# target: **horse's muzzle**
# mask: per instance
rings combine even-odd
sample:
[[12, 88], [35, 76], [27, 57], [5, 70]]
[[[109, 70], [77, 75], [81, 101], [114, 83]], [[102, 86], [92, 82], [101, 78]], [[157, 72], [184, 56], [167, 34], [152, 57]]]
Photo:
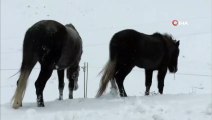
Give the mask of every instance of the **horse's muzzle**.
[[173, 66], [171, 67], [169, 67], [169, 71], [172, 73], [176, 73], [178, 70], [178, 68]]
[[179, 70], [177, 69], [179, 68], [175, 67], [174, 66], [173, 73], [175, 73]]

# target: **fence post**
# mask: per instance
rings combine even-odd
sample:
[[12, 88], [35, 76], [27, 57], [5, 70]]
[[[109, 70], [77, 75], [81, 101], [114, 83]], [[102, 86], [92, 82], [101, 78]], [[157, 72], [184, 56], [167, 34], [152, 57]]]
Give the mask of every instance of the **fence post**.
[[87, 94], [88, 82], [88, 62], [84, 62], [84, 66], [82, 67], [84, 74], [84, 98], [87, 98]]
[[85, 61], [84, 64], [82, 68], [84, 73], [84, 99], [85, 97], [85, 69], [86, 65], [85, 67]]
[[88, 63], [87, 61], [86, 68], [86, 97], [87, 99], [87, 95], [88, 85]]

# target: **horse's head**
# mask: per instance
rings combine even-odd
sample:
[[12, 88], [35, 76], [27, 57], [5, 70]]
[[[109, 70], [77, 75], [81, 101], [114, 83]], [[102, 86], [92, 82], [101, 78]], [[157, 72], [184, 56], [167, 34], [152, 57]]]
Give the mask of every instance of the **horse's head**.
[[176, 73], [178, 69], [178, 61], [179, 51], [179, 47], [180, 41], [174, 41], [174, 45], [172, 51], [171, 49], [170, 57], [170, 61], [168, 67], [169, 71], [172, 73]]

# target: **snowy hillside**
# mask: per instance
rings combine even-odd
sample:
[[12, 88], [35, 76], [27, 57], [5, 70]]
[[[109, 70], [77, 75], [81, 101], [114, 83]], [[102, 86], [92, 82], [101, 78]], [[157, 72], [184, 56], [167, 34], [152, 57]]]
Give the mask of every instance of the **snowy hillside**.
[[[32, 120], [36, 119], [75, 120], [83, 120], [87, 119], [91, 120], [100, 119], [111, 120], [115, 119], [122, 120], [135, 120], [139, 119], [150, 120], [209, 120], [212, 116], [212, 34], [212, 0], [206, 0], [197, 1], [191, 0], [182, 0], [175, 1], [167, 0], [109, 0], [59, 0], [1, 0], [1, 81], [1, 120], [18, 120], [27, 119]], [[37, 64], [30, 77], [23, 103], [23, 107], [17, 110], [13, 110], [10, 106], [10, 101], [16, 87], [16, 83], [19, 74], [10, 77], [19, 71], [22, 59], [22, 45], [25, 32], [31, 25], [38, 21], [44, 19], [52, 19], [60, 22], [64, 24], [71, 23], [76, 27], [83, 40], [83, 53], [80, 65], [83, 66], [83, 62], [89, 62], [88, 99], [83, 99], [83, 74], [82, 70], [80, 71], [79, 84], [79, 89], [74, 94], [74, 100], [67, 100], [68, 96], [67, 80], [64, 93], [65, 101], [57, 101], [58, 95], [58, 84], [56, 72], [55, 71], [47, 83], [44, 92], [44, 97], [46, 104], [46, 108], [37, 108], [35, 103], [36, 99], [34, 83], [38, 75], [40, 66]], [[108, 47], [110, 39], [114, 33], [127, 28], [135, 29], [138, 31], [149, 34], [156, 32], [172, 34], [175, 39], [180, 40], [179, 72], [175, 75], [168, 73], [165, 80], [164, 95], [158, 95], [144, 96], [145, 85], [144, 82], [144, 74], [143, 69], [135, 68], [127, 77], [124, 84], [129, 98], [121, 98], [112, 96], [107, 93], [103, 98], [97, 99], [94, 98], [98, 88], [100, 77], [102, 77], [97, 75], [108, 60]], [[151, 93], [157, 93], [157, 88], [156, 71], [153, 77], [153, 83], [151, 89]], [[178, 26], [172, 26], [172, 20], [179, 20]]]

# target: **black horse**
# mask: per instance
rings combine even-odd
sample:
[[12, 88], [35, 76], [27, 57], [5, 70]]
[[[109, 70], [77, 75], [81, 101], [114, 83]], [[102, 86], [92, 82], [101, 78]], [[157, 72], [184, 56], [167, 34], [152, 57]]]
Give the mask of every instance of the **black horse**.
[[108, 62], [102, 71], [103, 75], [101, 79], [100, 87], [97, 94], [97, 97], [101, 96], [105, 90], [109, 81], [111, 81], [112, 88], [117, 89], [115, 82], [117, 83], [119, 91], [121, 97], [126, 97], [127, 95], [124, 88], [123, 83], [125, 78], [130, 72], [133, 68], [135, 66], [145, 69], [146, 83], [145, 81], [146, 90], [145, 95], [149, 95], [149, 93], [152, 81], [152, 75], [154, 70], [158, 70], [158, 89], [160, 94], [163, 94], [164, 81], [166, 73], [168, 68], [171, 73], [177, 72], [177, 68], [179, 51], [179, 41], [174, 40], [170, 35], [166, 34], [155, 33], [151, 35], [147, 35], [136, 31], [128, 29], [129, 30], [124, 30], [117, 33], [113, 36], [110, 42], [110, 54]]
[[38, 107], [44, 107], [43, 92], [44, 88], [54, 69], [58, 69], [57, 70], [59, 81], [59, 99], [63, 99], [64, 79], [64, 70], [68, 69], [67, 70], [67, 77], [69, 80], [69, 98], [72, 99], [73, 97], [73, 90], [76, 90], [78, 87], [77, 80], [78, 82], [79, 68], [79, 63], [81, 58], [82, 52], [82, 41], [80, 35], [72, 24], [62, 25], [61, 23], [51, 20], [43, 20], [36, 23], [28, 29], [25, 35], [23, 46], [23, 57], [22, 64], [20, 70], [20, 76], [17, 82], [17, 87], [14, 95], [12, 100], [13, 104], [13, 108], [18, 108], [22, 106], [22, 102], [27, 84], [27, 80], [33, 68], [38, 61], [41, 66], [41, 70], [38, 78], [35, 83], [37, 98], [37, 103]]

